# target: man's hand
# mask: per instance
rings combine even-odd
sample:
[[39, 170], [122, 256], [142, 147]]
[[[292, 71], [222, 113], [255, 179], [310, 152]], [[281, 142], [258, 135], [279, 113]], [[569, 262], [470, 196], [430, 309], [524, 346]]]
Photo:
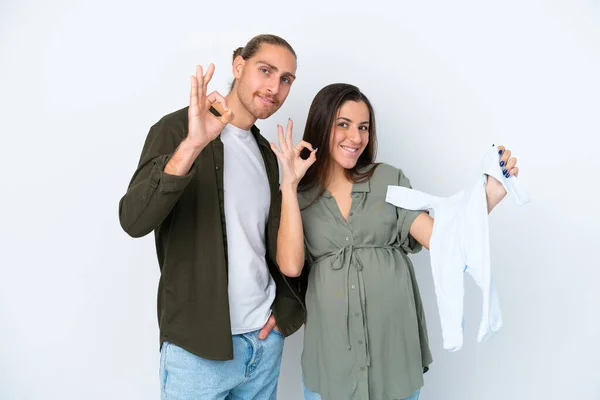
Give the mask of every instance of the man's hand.
[[268, 320], [260, 331], [258, 337], [261, 341], [267, 338], [270, 333], [272, 329], [274, 329], [278, 331], [276, 324], [275, 318], [273, 314], [271, 314]]
[[[215, 91], [208, 95], [207, 94], [208, 85], [214, 73], [214, 65], [210, 64], [208, 70], [204, 76], [202, 66], [198, 65], [196, 71], [196, 76], [191, 76], [191, 82], [190, 103], [188, 111], [189, 124], [188, 129], [188, 140], [194, 144], [203, 147], [216, 138], [227, 124], [233, 120], [233, 113], [228, 107], [226, 99], [221, 95]], [[215, 116], [208, 110], [216, 102], [220, 103], [225, 112], [220, 118]]]
[[[226, 99], [216, 91], [207, 96], [206, 92], [214, 71], [214, 65], [210, 64], [207, 73], [203, 74], [202, 66], [198, 65], [196, 69], [196, 75], [191, 77], [190, 86], [190, 103], [188, 111], [188, 135], [181, 143], [165, 167], [164, 172], [168, 174], [182, 176], [188, 173], [195, 160], [204, 148], [219, 135], [224, 127], [233, 120], [233, 114], [227, 105]], [[224, 111], [220, 118], [212, 114], [209, 109], [215, 102], [219, 102]]]

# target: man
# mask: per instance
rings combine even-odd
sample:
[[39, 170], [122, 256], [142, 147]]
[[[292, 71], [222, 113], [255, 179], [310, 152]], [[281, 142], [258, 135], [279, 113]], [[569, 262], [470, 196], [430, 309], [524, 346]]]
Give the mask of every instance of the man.
[[164, 399], [268, 399], [275, 398], [284, 339], [303, 325], [305, 313], [301, 293], [302, 280], [283, 277], [274, 261], [281, 205], [277, 159], [254, 123], [275, 113], [285, 100], [295, 77], [296, 53], [285, 40], [273, 35], [259, 35], [234, 52], [232, 69], [235, 79], [230, 93], [225, 97], [216, 92], [207, 95], [207, 88], [214, 71], [212, 63], [204, 75], [200, 65], [191, 80], [190, 106], [163, 117], [151, 128], [146, 140], [138, 167], [119, 206], [120, 224], [131, 237], [140, 237], [154, 231], [157, 255], [161, 271], [158, 293], [158, 313], [161, 349], [161, 391]]

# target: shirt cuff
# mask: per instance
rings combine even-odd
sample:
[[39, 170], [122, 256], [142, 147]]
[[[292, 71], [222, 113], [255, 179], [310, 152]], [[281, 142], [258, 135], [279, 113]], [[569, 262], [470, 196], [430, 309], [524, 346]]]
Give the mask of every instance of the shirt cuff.
[[196, 171], [196, 167], [194, 163], [187, 174], [182, 176], [168, 174], [164, 172], [164, 168], [170, 159], [172, 155], [164, 155], [153, 160], [154, 165], [152, 175], [152, 181], [158, 188], [161, 193], [171, 193], [181, 191], [189, 184]]

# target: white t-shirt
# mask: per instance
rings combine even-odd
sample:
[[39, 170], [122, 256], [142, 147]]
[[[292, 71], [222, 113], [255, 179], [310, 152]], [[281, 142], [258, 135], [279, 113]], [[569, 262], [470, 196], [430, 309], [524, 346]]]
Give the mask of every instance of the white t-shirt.
[[270, 190], [265, 165], [257, 143], [252, 133], [228, 124], [221, 133], [221, 140], [224, 146], [224, 202], [228, 255], [228, 273], [229, 281], [228, 288], [232, 334], [241, 334], [262, 328], [269, 317], [275, 296], [275, 283], [269, 272], [265, 258], [266, 252], [265, 235], [270, 205]]

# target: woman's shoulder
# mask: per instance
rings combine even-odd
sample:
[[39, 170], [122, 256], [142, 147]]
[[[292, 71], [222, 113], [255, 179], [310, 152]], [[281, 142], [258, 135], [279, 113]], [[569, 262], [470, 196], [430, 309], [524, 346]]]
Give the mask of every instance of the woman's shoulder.
[[300, 209], [303, 211], [311, 205], [315, 203], [320, 195], [320, 187], [318, 185], [314, 187], [307, 190], [298, 191], [297, 196]]
[[380, 163], [375, 166], [376, 168], [370, 180], [371, 183], [378, 184], [376, 183], [387, 185], [397, 185], [403, 173], [401, 169], [386, 163]]

